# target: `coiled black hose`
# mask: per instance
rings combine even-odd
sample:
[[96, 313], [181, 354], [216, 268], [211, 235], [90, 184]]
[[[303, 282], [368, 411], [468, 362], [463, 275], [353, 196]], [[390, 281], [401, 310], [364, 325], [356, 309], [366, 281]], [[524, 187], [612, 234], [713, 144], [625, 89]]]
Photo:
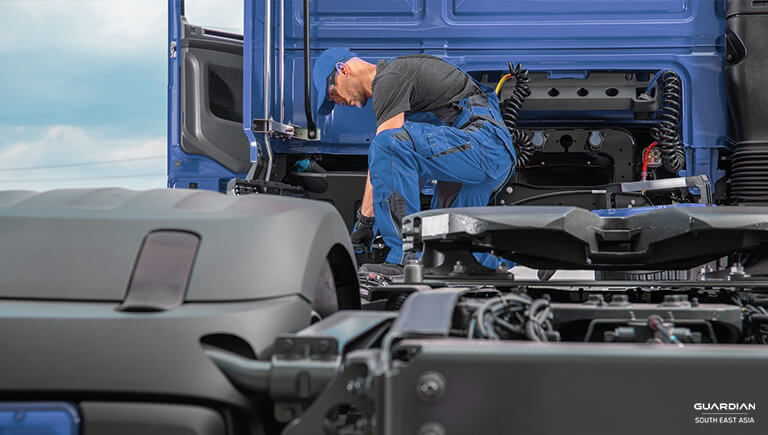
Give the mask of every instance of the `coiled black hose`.
[[660, 77], [663, 99], [659, 123], [651, 129], [651, 136], [658, 142], [661, 152], [664, 168], [670, 172], [675, 173], [683, 169], [685, 165], [685, 156], [683, 144], [680, 138], [679, 127], [682, 103], [682, 88], [681, 81], [677, 74], [672, 71], [667, 71]]
[[517, 167], [519, 168], [529, 161], [535, 151], [531, 139], [523, 130], [516, 128], [518, 117], [524, 101], [531, 93], [529, 85], [530, 79], [528, 70], [523, 70], [519, 63], [515, 69], [510, 61], [509, 66], [510, 75], [515, 79], [516, 83], [511, 96], [504, 100], [500, 107], [505, 125], [510, 132], [517, 155]]

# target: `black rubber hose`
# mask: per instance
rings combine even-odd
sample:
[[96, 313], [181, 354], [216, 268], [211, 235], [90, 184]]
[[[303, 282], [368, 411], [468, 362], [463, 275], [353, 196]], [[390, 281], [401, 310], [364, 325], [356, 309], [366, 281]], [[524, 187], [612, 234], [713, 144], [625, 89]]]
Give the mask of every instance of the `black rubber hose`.
[[535, 151], [531, 139], [523, 130], [516, 128], [520, 111], [525, 100], [531, 93], [529, 85], [530, 79], [528, 70], [523, 70], [519, 63], [515, 69], [510, 61], [509, 66], [510, 75], [516, 80], [515, 86], [510, 97], [504, 100], [501, 106], [501, 110], [504, 122], [511, 134], [517, 155], [517, 167], [519, 168], [529, 161]]
[[546, 321], [548, 314], [549, 301], [542, 299], [536, 299], [531, 304], [529, 308], [528, 319], [526, 323], [526, 334], [531, 341], [548, 341], [548, 337], [543, 333], [542, 326]]
[[304, 52], [305, 86], [305, 113], [307, 121], [308, 134], [311, 139], [315, 137], [316, 126], [313, 119], [311, 105], [311, 87], [310, 64], [310, 40], [309, 36], [310, 32], [310, 17], [309, 0], [304, 0]]
[[666, 71], [660, 78], [663, 99], [659, 123], [651, 129], [651, 136], [658, 142], [661, 152], [664, 167], [668, 172], [676, 173], [685, 167], [685, 154], [679, 131], [682, 102], [682, 87], [680, 78], [672, 71]]

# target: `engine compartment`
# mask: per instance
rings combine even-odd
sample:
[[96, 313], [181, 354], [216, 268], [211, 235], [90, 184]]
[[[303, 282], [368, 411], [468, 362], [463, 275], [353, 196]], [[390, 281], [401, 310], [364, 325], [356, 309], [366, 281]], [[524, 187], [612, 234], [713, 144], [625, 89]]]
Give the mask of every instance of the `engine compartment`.
[[[380, 283], [384, 286], [364, 288], [364, 309], [399, 311], [400, 322], [407, 324], [417, 322], [408, 316], [430, 317], [419, 321], [429, 324], [409, 331], [416, 334], [433, 333], [439, 336], [478, 340], [552, 342], [673, 344], [679, 346], [694, 344], [768, 344], [768, 297], [758, 289], [704, 285], [693, 282], [682, 282], [672, 285], [668, 282], [636, 283], [627, 282], [591, 283], [562, 281], [549, 283], [523, 283], [513, 286], [464, 286], [438, 287]], [[447, 293], [453, 295], [452, 303], [436, 303]]]
[[478, 289], [461, 296], [454, 310], [451, 336], [473, 339], [620, 343], [670, 343], [682, 346], [686, 344], [746, 343], [765, 344], [768, 337], [764, 326], [768, 318], [768, 312], [762, 304], [768, 303], [757, 294], [740, 294], [724, 291], [675, 291], [630, 289], [623, 291], [616, 289], [605, 292], [566, 291], [543, 288], [528, 288], [527, 291], [500, 292], [494, 289]]

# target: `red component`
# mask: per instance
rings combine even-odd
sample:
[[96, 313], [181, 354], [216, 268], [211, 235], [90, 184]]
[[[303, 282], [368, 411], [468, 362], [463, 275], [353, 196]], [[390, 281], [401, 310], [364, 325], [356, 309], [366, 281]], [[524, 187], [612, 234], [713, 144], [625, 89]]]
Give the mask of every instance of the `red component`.
[[650, 155], [651, 150], [656, 146], [658, 145], [658, 142], [654, 141], [645, 151], [643, 157], [643, 163], [641, 175], [641, 181], [646, 181], [647, 173], [648, 159]]

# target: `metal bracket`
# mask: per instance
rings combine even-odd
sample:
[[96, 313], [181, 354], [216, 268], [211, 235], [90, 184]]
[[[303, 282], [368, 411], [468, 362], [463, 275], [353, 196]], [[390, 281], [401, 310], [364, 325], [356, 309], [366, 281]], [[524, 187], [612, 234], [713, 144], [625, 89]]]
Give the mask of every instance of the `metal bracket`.
[[278, 182], [266, 181], [258, 179], [248, 179], [232, 178], [227, 185], [227, 195], [240, 196], [248, 194], [268, 194], [284, 196], [289, 196], [305, 198], [307, 197], [306, 191], [301, 187]]
[[744, 280], [749, 279], [750, 275], [746, 273], [743, 266], [739, 263], [735, 263], [727, 269], [725, 269], [714, 271], [708, 271], [705, 267], [701, 272], [700, 279], [705, 281], [714, 280], [716, 281], [721, 280], [727, 281]]
[[[206, 354], [238, 389], [250, 395], [268, 395], [274, 401], [274, 416], [277, 421], [286, 423], [296, 419], [315, 421], [318, 416], [304, 417], [305, 413], [310, 406], [314, 407], [315, 399], [322, 394], [326, 396], [329, 385], [341, 382], [342, 396], [352, 400], [360, 400], [367, 388], [364, 374], [357, 374], [351, 379], [342, 376], [342, 381], [337, 380], [342, 366], [349, 366], [355, 358], [343, 363], [342, 359], [348, 345], [371, 345], [398, 314], [391, 312], [363, 312], [350, 310], [336, 313], [295, 334], [283, 334], [276, 338], [273, 345], [273, 353], [270, 362], [249, 359], [225, 350], [209, 347], [205, 349]], [[326, 419], [326, 409], [319, 416]], [[353, 379], [352, 387], [347, 388], [349, 380]], [[352, 351], [365, 355], [367, 351]], [[368, 361], [368, 356], [359, 361]]]
[[275, 352], [272, 357], [272, 367], [270, 379], [270, 393], [275, 402], [274, 415], [279, 422], [288, 422], [301, 415], [314, 398], [321, 392], [336, 375], [341, 363], [341, 357], [336, 338], [331, 336], [308, 336], [286, 335], [277, 338], [274, 344]]
[[636, 192], [662, 190], [685, 188], [697, 188], [699, 191], [699, 203], [710, 205], [712, 204], [712, 189], [711, 184], [706, 175], [700, 175], [696, 176], [664, 179], [646, 181], [628, 182], [621, 183], [619, 187], [621, 192]]
[[[378, 351], [366, 350], [351, 353], [337, 377], [329, 384], [318, 398], [306, 410], [300, 417], [286, 427], [283, 432], [284, 435], [293, 435], [311, 433], [320, 433], [321, 427], [324, 433], [367, 435], [382, 433], [381, 423], [377, 420], [376, 416], [383, 416], [381, 405], [381, 384], [383, 380], [380, 355]], [[355, 420], [340, 419], [336, 420], [333, 417], [341, 407], [353, 409], [357, 415]]]
[[310, 141], [319, 141], [321, 138], [321, 131], [317, 129], [310, 130], [306, 128], [288, 124], [284, 124], [271, 119], [254, 119], [252, 123], [252, 129], [254, 133], [262, 133], [288, 139], [296, 139]]

